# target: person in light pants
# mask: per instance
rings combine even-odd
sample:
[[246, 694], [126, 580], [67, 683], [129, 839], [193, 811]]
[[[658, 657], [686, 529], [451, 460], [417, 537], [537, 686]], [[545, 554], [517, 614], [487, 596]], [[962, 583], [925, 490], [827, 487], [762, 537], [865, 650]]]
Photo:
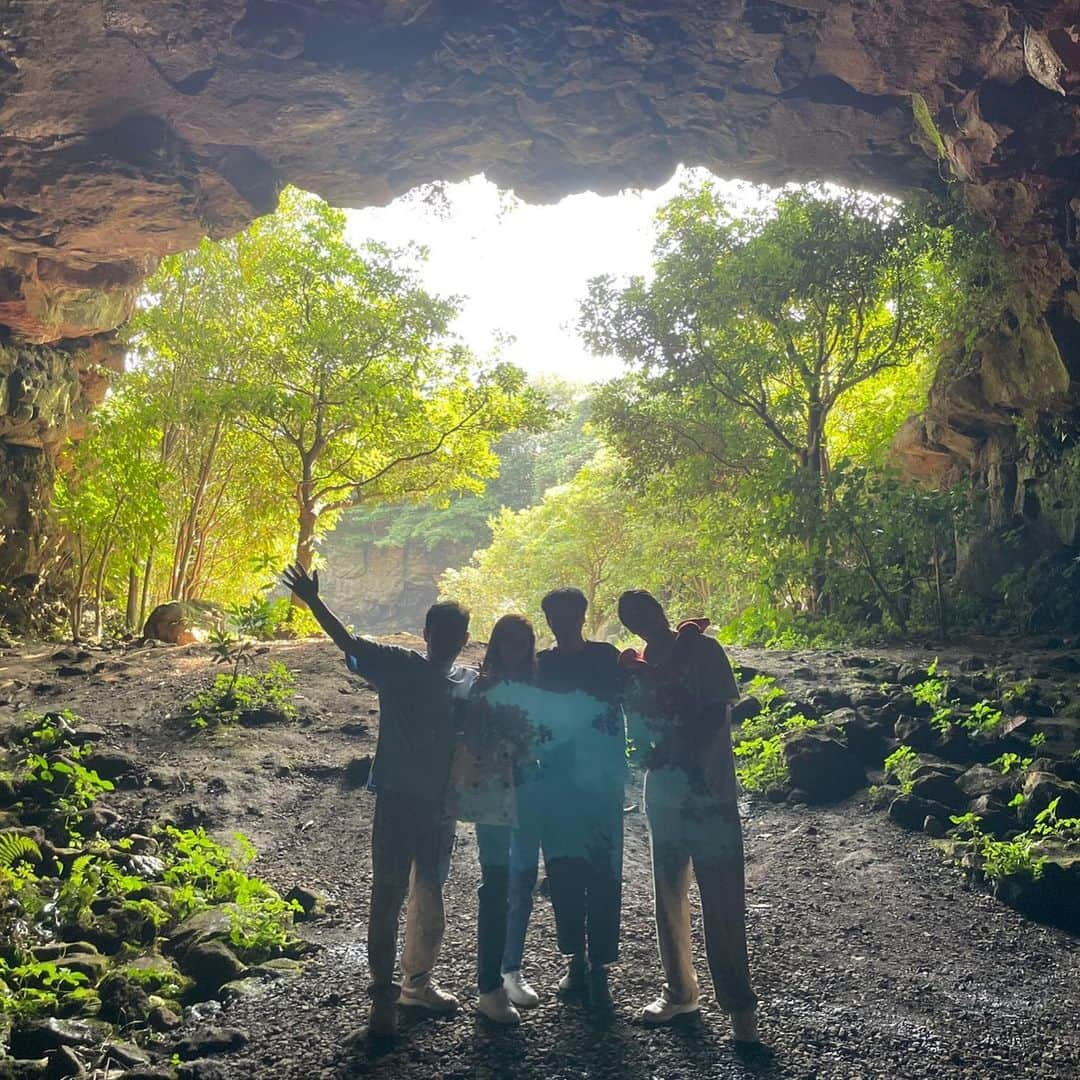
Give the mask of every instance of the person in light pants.
[[708, 620], [686, 620], [673, 631], [661, 604], [643, 589], [623, 593], [618, 612], [624, 626], [647, 642], [644, 651], [626, 650], [620, 660], [632, 679], [627, 701], [632, 743], [646, 759], [645, 804], [651, 838], [658, 947], [666, 981], [658, 998], [642, 1010], [641, 1021], [654, 1025], [669, 1023], [679, 1016], [699, 1011], [699, 988], [692, 957], [689, 888], [692, 869], [700, 891], [707, 958], [718, 1005], [730, 1015], [736, 1041], [757, 1042], [756, 999], [750, 980], [746, 944], [744, 862], [730, 734], [730, 705], [740, 696], [725, 653], [716, 641], [704, 635]]

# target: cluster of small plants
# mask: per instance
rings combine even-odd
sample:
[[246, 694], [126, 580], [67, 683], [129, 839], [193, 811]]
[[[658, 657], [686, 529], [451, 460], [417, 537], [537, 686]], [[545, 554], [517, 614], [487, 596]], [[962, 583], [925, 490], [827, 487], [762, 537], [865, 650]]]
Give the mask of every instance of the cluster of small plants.
[[242, 637], [248, 637], [261, 641], [318, 636], [322, 631], [309, 609], [297, 606], [285, 597], [272, 598], [256, 594], [246, 601], [229, 605], [226, 609], [230, 626]]
[[949, 672], [940, 667], [939, 662], [936, 658], [927, 670], [927, 677], [913, 688], [913, 697], [917, 703], [927, 706], [932, 710], [930, 722], [943, 739], [950, 738], [955, 725], [973, 735], [990, 735], [999, 729], [1002, 718], [1002, 711], [987, 700], [977, 702], [964, 712], [958, 699], [949, 697]]
[[[98, 1014], [112, 1021], [146, 1020], [106, 1012], [107, 984], [126, 979], [176, 1009], [191, 999], [193, 983], [158, 953], [159, 944], [188, 915], [226, 904], [229, 946], [244, 963], [256, 963], [297, 950], [291, 924], [298, 907], [247, 871], [255, 850], [243, 834], [236, 834], [234, 851], [210, 838], [204, 831], [163, 827], [150, 836], [134, 834], [108, 838], [87, 827], [87, 809], [113, 786], [82, 764], [90, 750], [71, 741], [82, 720], [72, 713], [31, 717], [24, 737], [7, 755], [2, 811], [5, 820], [18, 823], [0, 829], [0, 999], [0, 1014], [9, 1024], [44, 1015], [79, 1016]], [[154, 958], [155, 966], [141, 968], [131, 963], [141, 957]], [[0, 1029], [0, 1053], [7, 1036]]]
[[788, 783], [789, 775], [783, 751], [784, 736], [789, 732], [815, 726], [816, 722], [797, 711], [795, 703], [785, 699], [784, 692], [770, 676], [756, 675], [748, 685], [747, 692], [759, 702], [761, 709], [757, 715], [746, 720], [733, 732], [733, 746], [736, 763], [736, 773], [745, 790], [757, 792]]
[[210, 686], [197, 692], [183, 707], [183, 713], [192, 729], [203, 729], [237, 723], [245, 714], [272, 713], [291, 720], [297, 714], [292, 701], [295, 686], [294, 675], [279, 661], [270, 662], [265, 672], [242, 673], [241, 668], [253, 666], [252, 643], [236, 639], [226, 634], [218, 634], [211, 640], [215, 663], [231, 665], [231, 672], [218, 674]]
[[1017, 834], [1008, 839], [997, 839], [983, 831], [981, 818], [974, 813], [952, 816], [951, 820], [963, 850], [974, 853], [978, 859], [980, 872], [993, 882], [1019, 875], [1037, 880], [1042, 876], [1048, 855], [1054, 848], [1069, 853], [1080, 852], [1080, 818], [1058, 818], [1059, 799], [1055, 798], [1036, 817], [1032, 829]]

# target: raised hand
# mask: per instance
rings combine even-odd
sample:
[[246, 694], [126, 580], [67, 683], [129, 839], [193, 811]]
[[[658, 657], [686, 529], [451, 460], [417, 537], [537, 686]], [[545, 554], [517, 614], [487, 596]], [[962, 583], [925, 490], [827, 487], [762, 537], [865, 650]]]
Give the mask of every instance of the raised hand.
[[281, 582], [296, 595], [300, 600], [309, 605], [318, 597], [319, 591], [318, 571], [313, 571], [310, 575], [300, 564], [291, 564], [282, 572]]

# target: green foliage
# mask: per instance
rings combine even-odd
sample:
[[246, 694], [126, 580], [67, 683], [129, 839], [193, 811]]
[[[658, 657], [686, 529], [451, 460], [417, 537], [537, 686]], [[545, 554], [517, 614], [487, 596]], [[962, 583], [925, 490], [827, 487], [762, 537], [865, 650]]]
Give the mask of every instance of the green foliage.
[[166, 858], [165, 883], [172, 887], [178, 915], [182, 918], [207, 907], [222, 904], [230, 904], [230, 941], [242, 958], [257, 963], [283, 951], [292, 941], [291, 927], [294, 914], [301, 910], [297, 901], [287, 902], [271, 887], [243, 869], [254, 859], [254, 847], [242, 833], [235, 833], [236, 855], [207, 836], [204, 830], [180, 830], [170, 826], [165, 830]]
[[993, 882], [1016, 875], [1028, 876], [1036, 880], [1041, 877], [1049, 854], [1056, 851], [1072, 854], [1080, 851], [1080, 818], [1058, 818], [1059, 799], [1053, 799], [1045, 809], [1038, 814], [1031, 829], [1008, 840], [998, 840], [982, 832], [980, 817], [972, 813], [951, 817], [955, 830], [967, 849], [976, 853], [980, 860], [982, 872]]
[[40, 848], [31, 837], [5, 829], [0, 831], [0, 869], [11, 870], [20, 862], [27, 862], [40, 863], [42, 856]]
[[1030, 757], [1024, 757], [1014, 752], [1005, 752], [990, 763], [1000, 769], [1003, 775], [1008, 775], [1011, 771], [1015, 769], [1022, 772], [1029, 768], [1033, 759]]
[[20, 963], [10, 963], [0, 955], [0, 1014], [15, 1019], [29, 1019], [63, 1010], [62, 1002], [77, 1003], [80, 991], [84, 992], [88, 980], [85, 974], [58, 967], [55, 962], [31, 960]]
[[914, 774], [920, 763], [918, 754], [910, 747], [906, 745], [901, 745], [897, 749], [887, 756], [884, 762], [885, 773], [891, 774], [897, 779], [902, 793], [908, 794], [912, 791], [914, 780]]
[[230, 625], [242, 636], [263, 640], [274, 640], [282, 638], [303, 638], [322, 635], [322, 630], [309, 610], [294, 605], [285, 597], [270, 598], [256, 593], [247, 600], [228, 605], [227, 610]]
[[1047, 737], [1045, 732], [1037, 732], [1030, 737], [1029, 746], [1033, 749], [1041, 748], [1045, 744]]
[[270, 664], [265, 672], [241, 674], [236, 666], [231, 674], [218, 674], [210, 687], [200, 690], [182, 708], [192, 727], [200, 729], [235, 723], [245, 714], [263, 711], [275, 713], [287, 718], [295, 717], [296, 712], [292, 699], [295, 687], [295, 677], [282, 663], [274, 661]]
[[921, 94], [913, 93], [911, 97], [911, 104], [913, 117], [918, 128], [931, 144], [935, 150], [939, 159], [948, 159], [949, 155], [942, 136], [930, 113], [926, 100]]
[[755, 716], [747, 719], [733, 732], [733, 750], [735, 757], [737, 778], [747, 791], [759, 792], [775, 786], [783, 786], [790, 781], [783, 749], [784, 736], [790, 732], [816, 726], [816, 722], [795, 711], [794, 703], [785, 699], [784, 692], [771, 677], [757, 675], [748, 686], [747, 691], [759, 701], [762, 710]]

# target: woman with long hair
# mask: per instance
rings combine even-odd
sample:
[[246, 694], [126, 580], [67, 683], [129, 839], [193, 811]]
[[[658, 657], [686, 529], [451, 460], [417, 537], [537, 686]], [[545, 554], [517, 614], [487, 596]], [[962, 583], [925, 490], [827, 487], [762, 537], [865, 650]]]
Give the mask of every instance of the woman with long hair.
[[[507, 991], [511, 988], [521, 1004], [536, 1004], [536, 996], [520, 976], [520, 943], [508, 949], [508, 900], [513, 832], [519, 821], [516, 787], [529, 768], [533, 742], [528, 712], [535, 692], [535, 634], [529, 620], [520, 615], [505, 615], [495, 623], [480, 671], [469, 698], [462, 739], [451, 771], [450, 810], [457, 819], [475, 822], [481, 869], [481, 883], [478, 893], [478, 1010], [497, 1023], [518, 1024], [521, 1018]], [[504, 975], [504, 953], [516, 953], [517, 970]], [[514, 928], [514, 937], [524, 938], [524, 926]]]

